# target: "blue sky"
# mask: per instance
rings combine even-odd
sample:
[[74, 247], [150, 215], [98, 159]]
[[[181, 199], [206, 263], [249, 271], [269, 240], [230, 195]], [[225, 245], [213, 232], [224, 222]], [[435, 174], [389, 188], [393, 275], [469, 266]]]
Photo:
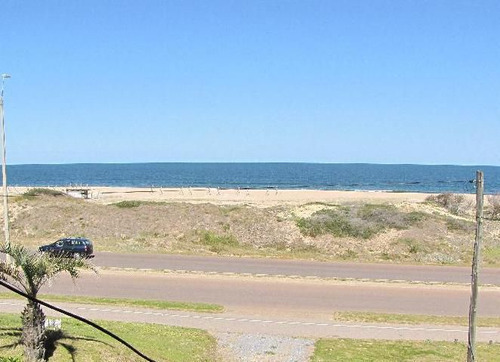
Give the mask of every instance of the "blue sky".
[[5, 84], [5, 114], [7, 137], [7, 158], [8, 164], [106, 162], [343, 162], [500, 165], [500, 1], [374, 1], [320, 1], [265, 0], [205, 1], [101, 1], [30, 1], [2, 0], [0, 7], [0, 72], [13, 75]]

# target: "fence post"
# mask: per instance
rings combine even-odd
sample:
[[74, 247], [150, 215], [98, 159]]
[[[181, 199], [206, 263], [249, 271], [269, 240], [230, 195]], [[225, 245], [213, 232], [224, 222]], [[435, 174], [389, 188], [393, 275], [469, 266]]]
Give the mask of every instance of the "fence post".
[[478, 272], [480, 261], [480, 256], [482, 236], [483, 203], [484, 199], [483, 194], [484, 190], [483, 171], [476, 171], [476, 230], [474, 247], [472, 267], [471, 290], [471, 294], [469, 314], [468, 351], [467, 349], [467, 362], [471, 362], [476, 361], [476, 350], [475, 346], [476, 334], [476, 316], [477, 308], [478, 286]]

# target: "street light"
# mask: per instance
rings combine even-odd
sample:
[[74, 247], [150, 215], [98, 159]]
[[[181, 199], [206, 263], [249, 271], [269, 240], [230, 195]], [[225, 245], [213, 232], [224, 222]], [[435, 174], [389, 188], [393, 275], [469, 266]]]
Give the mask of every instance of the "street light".
[[[6, 140], [5, 133], [4, 110], [3, 103], [4, 85], [5, 79], [12, 77], [8, 74], [3, 73], [5, 74], [1, 74], [2, 81], [2, 85], [0, 97], [0, 118], [1, 122], [2, 142], [2, 164], [3, 186], [3, 198], [4, 220], [5, 245], [8, 249], [10, 246], [9, 222], [8, 209], [8, 195], [7, 186], [6, 163]], [[6, 258], [7, 263], [10, 263], [10, 257], [7, 253]]]

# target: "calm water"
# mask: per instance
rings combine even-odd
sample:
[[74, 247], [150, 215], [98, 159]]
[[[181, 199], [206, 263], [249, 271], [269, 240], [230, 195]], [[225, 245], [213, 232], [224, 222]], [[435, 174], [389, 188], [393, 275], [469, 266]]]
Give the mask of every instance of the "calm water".
[[353, 190], [380, 190], [426, 192], [475, 192], [473, 180], [478, 169], [483, 171], [485, 176], [485, 189], [487, 193], [500, 193], [500, 166], [437, 166], [413, 165], [344, 164], [274, 163], [136, 163], [134, 164], [74, 164], [52, 165], [10, 165], [7, 170], [8, 184], [14, 186], [62, 186], [73, 185], [154, 187], [195, 187], [248, 188], [312, 189]]

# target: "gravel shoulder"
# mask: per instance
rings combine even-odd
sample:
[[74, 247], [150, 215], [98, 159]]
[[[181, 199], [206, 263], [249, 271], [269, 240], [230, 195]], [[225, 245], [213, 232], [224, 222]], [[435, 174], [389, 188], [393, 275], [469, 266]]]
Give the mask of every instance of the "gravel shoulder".
[[314, 340], [310, 339], [274, 335], [258, 334], [247, 334], [224, 332], [215, 334], [218, 343], [220, 356], [223, 361], [232, 362], [296, 362], [309, 361], [310, 357], [314, 351]]

